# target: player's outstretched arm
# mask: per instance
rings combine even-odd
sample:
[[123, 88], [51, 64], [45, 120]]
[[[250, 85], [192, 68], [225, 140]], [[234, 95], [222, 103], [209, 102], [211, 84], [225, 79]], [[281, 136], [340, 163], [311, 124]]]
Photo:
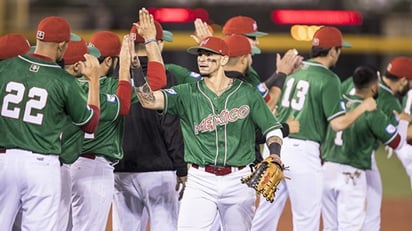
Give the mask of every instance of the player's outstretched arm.
[[134, 23], [140, 36], [142, 36], [145, 40], [144, 44], [146, 49], [148, 60], [148, 68], [147, 70], [148, 82], [153, 90], [158, 90], [165, 87], [167, 83], [163, 59], [162, 60], [161, 51], [156, 39], [156, 29], [153, 17], [144, 7], [139, 12], [139, 23]]
[[130, 77], [131, 58], [131, 54], [130, 50], [132, 41], [128, 35], [124, 35], [122, 45], [119, 57], [120, 62], [119, 69], [119, 81], [117, 91], [117, 96], [119, 97], [120, 105], [120, 115], [127, 115], [130, 109], [132, 92]]
[[332, 129], [336, 132], [340, 131], [345, 129], [355, 122], [364, 112], [368, 111], [372, 111], [376, 110], [376, 101], [371, 97], [370, 97], [366, 99], [359, 105], [353, 110], [331, 120], [330, 123]]

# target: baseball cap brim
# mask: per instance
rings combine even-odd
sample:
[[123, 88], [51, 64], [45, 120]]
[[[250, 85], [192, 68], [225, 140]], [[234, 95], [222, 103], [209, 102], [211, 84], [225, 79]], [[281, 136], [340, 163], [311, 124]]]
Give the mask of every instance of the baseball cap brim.
[[173, 33], [167, 30], [163, 30], [163, 40], [169, 42], [173, 42]]
[[198, 55], [199, 51], [204, 50], [202, 51], [206, 51], [216, 54], [220, 54], [220, 53], [214, 50], [208, 48], [196, 46], [192, 47], [191, 47], [187, 49], [187, 52], [194, 55]]
[[257, 37], [261, 37], [267, 35], [268, 35], [268, 33], [258, 31], [254, 32], [245, 34], [246, 36]]
[[81, 37], [74, 33], [71, 33], [70, 36], [70, 41], [75, 41], [76, 42], [81, 41]]
[[97, 58], [99, 58], [101, 55], [100, 51], [95, 47], [93, 46], [89, 46], [87, 47], [88, 49], [88, 54], [89, 54]]
[[342, 47], [349, 48], [353, 47], [352, 46], [349, 42], [343, 41], [342, 42]]
[[252, 49], [251, 54], [253, 55], [257, 54], [261, 54], [262, 53], [260, 48], [256, 47], [257, 46], [252, 46]]

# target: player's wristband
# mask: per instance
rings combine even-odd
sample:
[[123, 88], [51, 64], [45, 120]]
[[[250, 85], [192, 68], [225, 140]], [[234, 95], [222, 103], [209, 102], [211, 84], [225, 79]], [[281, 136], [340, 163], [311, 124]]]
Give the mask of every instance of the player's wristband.
[[133, 82], [132, 80], [133, 87], [138, 87], [143, 86], [146, 82], [145, 77], [143, 72], [142, 67], [139, 67], [135, 68], [131, 68], [131, 75]]
[[270, 144], [269, 144], [268, 148], [270, 152], [270, 154], [275, 154], [280, 156], [281, 148], [281, 144], [277, 143], [278, 142], [274, 142]]
[[290, 128], [289, 130], [289, 125], [286, 123], [281, 123], [282, 126], [281, 129], [283, 136], [283, 137], [287, 137], [289, 134]]
[[275, 71], [265, 82], [266, 86], [269, 89], [275, 86], [281, 88], [282, 88], [284, 83], [287, 76], [285, 73], [281, 72], [276, 73]]
[[156, 42], [156, 39], [154, 38], [149, 38], [151, 39], [147, 39], [144, 41], [144, 45], [146, 45], [152, 42]]

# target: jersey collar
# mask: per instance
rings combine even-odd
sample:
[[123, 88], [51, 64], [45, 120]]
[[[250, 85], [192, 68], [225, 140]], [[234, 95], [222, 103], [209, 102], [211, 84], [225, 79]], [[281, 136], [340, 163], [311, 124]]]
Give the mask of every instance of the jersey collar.
[[393, 91], [384, 83], [386, 82], [381, 81], [379, 84], [380, 88], [381, 88], [386, 91], [390, 93], [392, 95], [394, 95]]

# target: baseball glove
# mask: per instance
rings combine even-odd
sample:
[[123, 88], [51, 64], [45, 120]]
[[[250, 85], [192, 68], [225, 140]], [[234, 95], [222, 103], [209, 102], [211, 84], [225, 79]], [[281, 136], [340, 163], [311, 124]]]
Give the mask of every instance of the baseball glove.
[[254, 171], [248, 175], [241, 178], [241, 182], [254, 189], [255, 189], [258, 194], [262, 194], [268, 202], [273, 202], [275, 194], [277, 187], [281, 180], [285, 178], [283, 173], [284, 167], [278, 163], [273, 161], [271, 157], [268, 157], [261, 162], [262, 163], [257, 164]]

